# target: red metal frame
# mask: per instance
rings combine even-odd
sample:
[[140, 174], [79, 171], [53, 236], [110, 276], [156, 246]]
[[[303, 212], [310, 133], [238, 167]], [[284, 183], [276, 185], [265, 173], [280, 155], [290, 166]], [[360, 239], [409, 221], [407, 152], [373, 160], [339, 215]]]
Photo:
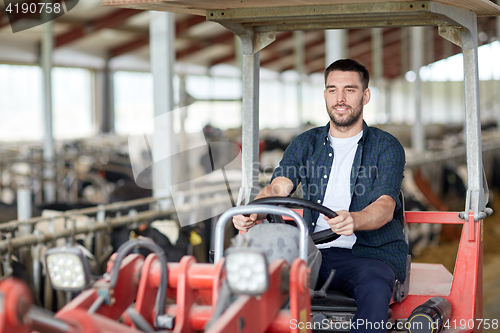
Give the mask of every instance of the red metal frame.
[[[120, 273], [111, 304], [101, 306], [96, 313], [90, 314], [86, 311], [97, 298], [98, 288], [106, 288], [105, 280], [98, 281], [94, 287], [82, 293], [57, 313], [56, 318], [69, 324], [73, 332], [93, 332], [97, 333], [120, 332], [137, 332], [124, 312], [135, 300], [135, 308], [152, 325], [154, 316], [154, 302], [158, 289], [161, 271], [156, 255], [152, 254], [144, 261], [140, 255], [134, 254], [126, 257], [121, 266]], [[308, 284], [309, 270], [305, 262], [297, 258], [290, 267], [285, 260], [277, 260], [270, 265], [270, 285], [267, 291], [258, 297], [240, 296], [210, 328], [209, 332], [227, 332], [231, 331], [252, 332], [264, 332], [269, 327], [270, 332], [290, 332], [290, 322], [310, 322], [310, 304]], [[176, 317], [174, 332], [189, 332], [202, 331], [212, 316], [217, 300], [217, 293], [211, 290], [218, 290], [223, 276], [223, 259], [217, 265], [209, 264], [197, 264], [193, 256], [185, 256], [180, 263], [168, 263], [168, 294], [175, 295], [176, 304], [166, 306], [165, 312]], [[0, 332], [30, 332], [29, 322], [21, 322], [19, 318], [23, 318], [19, 311], [24, 315], [32, 304], [29, 290], [21, 281], [9, 279], [0, 283], [0, 291], [4, 296], [4, 312], [0, 311]], [[289, 295], [290, 310], [279, 310]], [[125, 325], [115, 321], [120, 317], [125, 317]]]
[[[409, 297], [401, 303], [395, 303], [390, 306], [393, 311], [392, 319], [406, 319], [416, 307], [420, 305], [433, 296], [440, 296], [446, 298], [452, 306], [453, 313], [449, 323], [449, 332], [482, 332], [483, 306], [483, 291], [482, 287], [483, 269], [483, 221], [474, 221], [472, 212], [469, 216], [469, 222], [461, 219], [458, 212], [451, 212], [405, 211], [406, 223], [456, 224], [463, 224], [462, 232], [453, 276], [442, 265], [430, 264], [412, 264], [410, 279]], [[438, 281], [427, 279], [421, 283], [412, 283], [411, 276], [418, 275], [419, 271], [424, 271], [427, 269], [436, 272], [434, 276]], [[451, 289], [447, 294], [439, 291], [444, 283], [443, 279], [448, 279]], [[421, 294], [424, 289], [429, 293]], [[302, 210], [295, 211], [302, 215]], [[284, 220], [291, 218], [283, 216]]]
[[30, 292], [27, 286], [22, 282], [14, 278], [10, 278], [0, 282], [0, 293], [2, 301], [2, 307], [0, 311], [0, 332], [11, 332], [26, 333], [30, 332], [30, 329], [26, 322], [23, 321], [23, 317], [28, 311], [33, 303], [33, 300]]
[[[114, 292], [111, 296], [112, 300], [110, 305], [103, 304], [95, 313], [117, 321], [123, 313], [134, 301], [137, 294], [139, 283], [139, 272], [144, 263], [143, 256], [136, 254], [132, 254], [125, 257], [120, 267], [120, 272]], [[88, 310], [98, 297], [98, 292], [99, 288], [108, 288], [108, 283], [101, 279], [95, 283], [93, 287], [84, 291], [60, 310], [56, 315], [56, 318], [67, 312], [71, 312], [76, 309]], [[108, 264], [108, 273], [112, 266], [112, 260], [116, 257], [115, 253]]]
[[[471, 212], [468, 221], [460, 219], [457, 212], [414, 212], [410, 211], [405, 213], [407, 223], [463, 224], [462, 232], [453, 277], [451, 282], [451, 291], [447, 294], [435, 294], [431, 296], [441, 296], [447, 299], [452, 307], [453, 313], [449, 323], [450, 331], [461, 332], [482, 332], [482, 321], [483, 315], [482, 300], [483, 292], [482, 288], [483, 266], [483, 220], [475, 221]], [[404, 302], [392, 305], [393, 318], [407, 318], [413, 309], [431, 297], [427, 295], [417, 295], [414, 285], [410, 279], [410, 289], [408, 298]], [[417, 270], [432, 266], [434, 264], [412, 265], [412, 274]], [[428, 281], [429, 289], [432, 289], [433, 281]]]
[[[453, 277], [442, 265], [430, 264], [413, 264], [411, 276], [426, 276], [426, 281], [410, 280], [409, 296], [404, 302], [391, 305], [394, 319], [408, 318], [413, 309], [433, 296], [442, 296], [452, 304], [453, 314], [448, 324], [453, 332], [481, 332], [482, 304], [482, 254], [483, 250], [482, 221], [475, 222], [471, 213], [468, 222], [460, 219], [457, 212], [405, 212], [407, 223], [463, 224], [462, 233]], [[305, 323], [311, 322], [310, 299], [308, 286], [309, 270], [305, 262], [296, 258], [291, 267], [283, 260], [277, 260], [270, 265], [270, 285], [268, 290], [259, 297], [239, 296], [207, 332], [299, 332], [308, 331]], [[119, 278], [109, 305], [102, 305], [93, 315], [86, 312], [97, 298], [98, 288], [109, 288], [109, 282], [102, 279], [96, 282], [92, 288], [83, 292], [59, 311], [55, 317], [70, 325], [72, 332], [93, 332], [97, 333], [120, 332], [138, 332], [124, 311], [135, 302], [135, 308], [151, 325], [155, 321], [154, 305], [160, 281], [161, 269], [156, 255], [152, 254], [144, 260], [141, 255], [133, 254], [126, 257], [121, 265]], [[190, 332], [203, 331], [213, 314], [224, 275], [224, 258], [217, 265], [197, 263], [193, 256], [184, 256], [180, 263], [168, 263], [168, 286], [167, 295], [177, 303], [165, 306], [165, 313], [176, 316], [174, 332]], [[8, 278], [0, 283], [0, 293], [3, 298], [3, 307], [0, 312], [0, 332], [30, 332], [30, 327], [25, 315], [32, 303], [30, 292], [22, 282]], [[289, 296], [289, 310], [281, 310], [282, 305]], [[124, 324], [116, 322], [121, 316], [124, 320]], [[108, 273], [113, 265], [111, 261], [108, 266]]]

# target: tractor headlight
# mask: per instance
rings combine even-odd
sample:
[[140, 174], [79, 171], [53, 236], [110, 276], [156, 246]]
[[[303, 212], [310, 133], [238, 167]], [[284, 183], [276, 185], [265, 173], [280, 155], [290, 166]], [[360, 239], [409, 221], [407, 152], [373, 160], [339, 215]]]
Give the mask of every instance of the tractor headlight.
[[232, 292], [236, 294], [259, 295], [265, 292], [269, 285], [269, 277], [267, 260], [265, 254], [260, 250], [253, 248], [231, 248], [226, 250], [226, 260], [225, 265], [229, 286]]
[[49, 249], [46, 254], [46, 266], [52, 287], [57, 290], [70, 291], [77, 291], [82, 290], [87, 286], [90, 281], [90, 270], [88, 262], [79, 248], [75, 247], [61, 247]]

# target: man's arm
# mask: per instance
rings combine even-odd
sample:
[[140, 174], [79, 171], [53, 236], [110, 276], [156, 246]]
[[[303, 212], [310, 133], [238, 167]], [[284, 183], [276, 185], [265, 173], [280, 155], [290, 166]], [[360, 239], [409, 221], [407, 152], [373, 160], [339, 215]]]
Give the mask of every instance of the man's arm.
[[[287, 196], [294, 191], [300, 182], [299, 173], [302, 158], [304, 142], [303, 134], [301, 134], [292, 141], [285, 151], [278, 167], [274, 170], [271, 184], [263, 189], [257, 196], [256, 199], [271, 196]], [[256, 221], [265, 218], [265, 216], [257, 216], [257, 214], [252, 214], [248, 217], [241, 215], [233, 216], [233, 223], [236, 229], [244, 231], [247, 231], [254, 226]]]
[[256, 199], [267, 197], [276, 196], [288, 196], [291, 192], [293, 188], [293, 184], [291, 180], [285, 177], [278, 177], [273, 180], [271, 184], [265, 187], [256, 197]]
[[394, 211], [396, 206], [396, 203], [394, 199], [388, 195], [383, 195], [359, 212], [337, 211], [338, 216], [331, 219], [325, 218], [330, 226], [332, 231], [340, 235], [351, 235], [354, 231], [361, 230], [374, 230], [380, 228], [392, 220]]
[[[278, 177], [273, 180], [271, 184], [267, 186], [257, 195], [256, 199], [267, 197], [276, 196], [281, 196], [286, 197], [291, 193], [293, 188], [293, 184], [291, 180], [285, 177]], [[249, 217], [241, 215], [237, 215], [233, 217], [233, 223], [236, 229], [243, 231], [247, 231], [256, 224], [256, 221], [266, 217], [262, 215], [252, 214]]]
[[403, 177], [405, 161], [405, 152], [398, 140], [394, 138], [386, 143], [384, 148], [379, 154], [377, 160], [375, 179], [373, 183], [373, 190], [367, 194], [372, 202], [362, 210], [358, 212], [338, 211], [339, 216], [333, 219], [325, 218], [334, 232], [343, 235], [349, 235], [358, 230], [375, 230], [380, 228], [392, 220], [396, 207]]

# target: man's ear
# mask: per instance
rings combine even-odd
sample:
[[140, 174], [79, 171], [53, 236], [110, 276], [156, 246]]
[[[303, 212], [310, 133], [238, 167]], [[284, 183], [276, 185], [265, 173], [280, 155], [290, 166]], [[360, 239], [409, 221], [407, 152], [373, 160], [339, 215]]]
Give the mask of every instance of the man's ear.
[[366, 88], [364, 92], [363, 99], [363, 105], [366, 105], [370, 100], [371, 96], [371, 92], [369, 88]]
[[327, 90], [325, 87], [324, 92], [324, 98], [326, 102], [327, 99]]

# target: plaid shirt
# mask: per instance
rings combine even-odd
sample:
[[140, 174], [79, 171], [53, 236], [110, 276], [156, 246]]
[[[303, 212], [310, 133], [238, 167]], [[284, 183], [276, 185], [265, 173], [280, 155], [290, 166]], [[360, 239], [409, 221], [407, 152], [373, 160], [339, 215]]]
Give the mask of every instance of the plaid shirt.
[[[369, 127], [363, 121], [363, 135], [358, 144], [350, 176], [350, 182], [351, 202], [349, 211], [354, 212], [362, 210], [383, 195], [388, 195], [394, 199], [396, 203], [395, 211], [401, 207], [399, 196], [402, 181], [405, 162], [405, 154], [403, 148], [397, 139], [388, 133], [373, 127]], [[296, 137], [287, 148], [279, 166], [275, 169], [272, 179], [279, 177], [285, 177], [291, 180], [294, 186], [292, 194], [296, 189], [301, 182], [305, 199], [322, 204], [326, 191], [334, 156], [334, 151], [329, 143], [328, 132], [330, 127], [328, 123], [325, 127], [314, 128]], [[353, 255], [376, 258], [388, 263], [394, 270], [398, 279], [403, 282], [405, 278], [405, 265], [408, 249], [400, 222], [395, 216], [393, 220], [376, 230], [364, 231], [355, 231], [357, 239], [352, 249]], [[319, 213], [304, 208], [304, 218], [308, 225], [310, 233], [314, 232], [315, 226]]]

